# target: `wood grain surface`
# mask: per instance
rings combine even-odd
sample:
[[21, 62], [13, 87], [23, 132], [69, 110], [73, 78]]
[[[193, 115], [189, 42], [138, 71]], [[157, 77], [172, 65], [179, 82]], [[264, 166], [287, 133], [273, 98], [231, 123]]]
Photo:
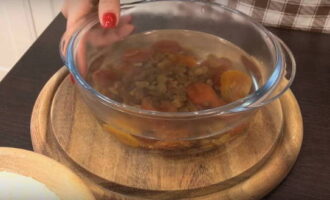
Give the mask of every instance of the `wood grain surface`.
[[[233, 194], [238, 199], [249, 199], [253, 197], [259, 198], [272, 189], [285, 177], [297, 157], [302, 142], [302, 122], [299, 108], [293, 95], [289, 92], [279, 101], [273, 103], [259, 111], [248, 129], [245, 137], [241, 137], [214, 151], [193, 156], [173, 157], [163, 156], [123, 145], [110, 135], [103, 131], [80, 98], [71, 82], [65, 77], [67, 73], [65, 69], [61, 69], [49, 82], [42, 91], [35, 106], [31, 123], [31, 133], [35, 151], [48, 155], [65, 163], [89, 182], [94, 192], [100, 199], [113, 197], [114, 192], [132, 196], [126, 199], [140, 198], [145, 199], [177, 199], [181, 198], [196, 199], [231, 199]], [[290, 112], [287, 108], [282, 116], [282, 106], [290, 106]], [[278, 162], [274, 165], [268, 163]], [[273, 171], [268, 175], [267, 171]], [[268, 180], [266, 185], [264, 179]], [[284, 131], [282, 136], [282, 127]]]

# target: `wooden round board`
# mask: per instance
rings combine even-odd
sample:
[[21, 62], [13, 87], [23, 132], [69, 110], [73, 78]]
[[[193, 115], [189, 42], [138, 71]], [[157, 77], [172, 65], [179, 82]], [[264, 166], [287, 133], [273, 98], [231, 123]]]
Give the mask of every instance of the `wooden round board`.
[[98, 199], [191, 199], [195, 200], [218, 199], [259, 199], [275, 187], [287, 174], [293, 165], [301, 147], [303, 131], [302, 126], [302, 120], [299, 107], [291, 91], [283, 95], [281, 99], [263, 108], [257, 113], [244, 136], [229, 142], [216, 150], [192, 156], [165, 156], [129, 147], [120, 143], [108, 133], [104, 132], [81, 99], [74, 86], [67, 78], [68, 71], [64, 67], [53, 76], [43, 89], [38, 98], [33, 111], [31, 123], [31, 134], [34, 150], [51, 157], [68, 166], [86, 181]]

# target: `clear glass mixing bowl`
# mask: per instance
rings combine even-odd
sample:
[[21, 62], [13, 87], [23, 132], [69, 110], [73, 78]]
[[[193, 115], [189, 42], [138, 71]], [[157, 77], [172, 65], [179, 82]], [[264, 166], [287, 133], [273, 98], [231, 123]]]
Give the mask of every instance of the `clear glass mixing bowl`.
[[[282, 41], [254, 20], [240, 12], [215, 3], [200, 1], [158, 0], [156, 1], [145, 1], [122, 5], [121, 16], [127, 16], [122, 18], [118, 27], [114, 29], [105, 30], [100, 26], [97, 15], [90, 15], [77, 24], [75, 31], [64, 35], [60, 46], [63, 60], [76, 81], [76, 85], [85, 102], [100, 122], [104, 129], [115, 136], [121, 141], [132, 146], [150, 149], [176, 152], [188, 149], [195, 151], [208, 149], [224, 143], [238, 135], [242, 135], [254, 113], [260, 108], [280, 97], [290, 86], [294, 78], [296, 66], [292, 53]], [[247, 61], [246, 66], [253, 80], [255, 91], [243, 98], [220, 107], [194, 112], [162, 112], [145, 110], [117, 102], [100, 93], [89, 84], [87, 77], [91, 67], [96, 65], [106, 57], [113, 56], [104, 50], [118, 41], [124, 40], [131, 34], [159, 30], [171, 30], [169, 29], [191, 30], [211, 34], [228, 41], [239, 47], [261, 64], [259, 68]], [[101, 56], [88, 56], [97, 54]]]

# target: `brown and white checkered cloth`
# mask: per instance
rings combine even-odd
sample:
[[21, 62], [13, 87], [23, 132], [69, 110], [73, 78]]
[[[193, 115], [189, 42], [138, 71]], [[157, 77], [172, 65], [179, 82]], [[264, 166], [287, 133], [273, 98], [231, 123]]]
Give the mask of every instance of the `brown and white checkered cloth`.
[[257, 20], [263, 24], [267, 26], [280, 27], [300, 30], [321, 32], [326, 33], [330, 33], [330, 0], [215, 0], [216, 2], [227, 5], [248, 15]]

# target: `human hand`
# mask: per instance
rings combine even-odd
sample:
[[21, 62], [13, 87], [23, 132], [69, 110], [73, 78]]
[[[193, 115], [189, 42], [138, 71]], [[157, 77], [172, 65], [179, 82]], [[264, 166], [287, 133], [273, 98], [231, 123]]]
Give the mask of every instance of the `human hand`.
[[[78, 47], [75, 51], [76, 62], [75, 64], [81, 75], [86, 76], [88, 71], [87, 58], [87, 51], [86, 46], [88, 45], [94, 47], [103, 47], [108, 46], [124, 38], [132, 33], [135, 27], [131, 23], [131, 17], [129, 16], [119, 17], [120, 8], [120, 4], [118, 0], [65, 0], [65, 3], [62, 12], [67, 19], [67, 29], [63, 36], [61, 48], [62, 55], [66, 55], [67, 46], [72, 34], [76, 31], [78, 27], [82, 25], [91, 13], [98, 13], [98, 16], [100, 24], [89, 30], [80, 40]], [[70, 80], [73, 80], [72, 75]]]
[[119, 0], [65, 0], [62, 10], [63, 15], [67, 18], [67, 30], [73, 28], [81, 19], [85, 17], [89, 14], [94, 12], [98, 12], [98, 15], [100, 23], [104, 28], [111, 28], [115, 27], [118, 23], [119, 16], [120, 10], [120, 4]]

